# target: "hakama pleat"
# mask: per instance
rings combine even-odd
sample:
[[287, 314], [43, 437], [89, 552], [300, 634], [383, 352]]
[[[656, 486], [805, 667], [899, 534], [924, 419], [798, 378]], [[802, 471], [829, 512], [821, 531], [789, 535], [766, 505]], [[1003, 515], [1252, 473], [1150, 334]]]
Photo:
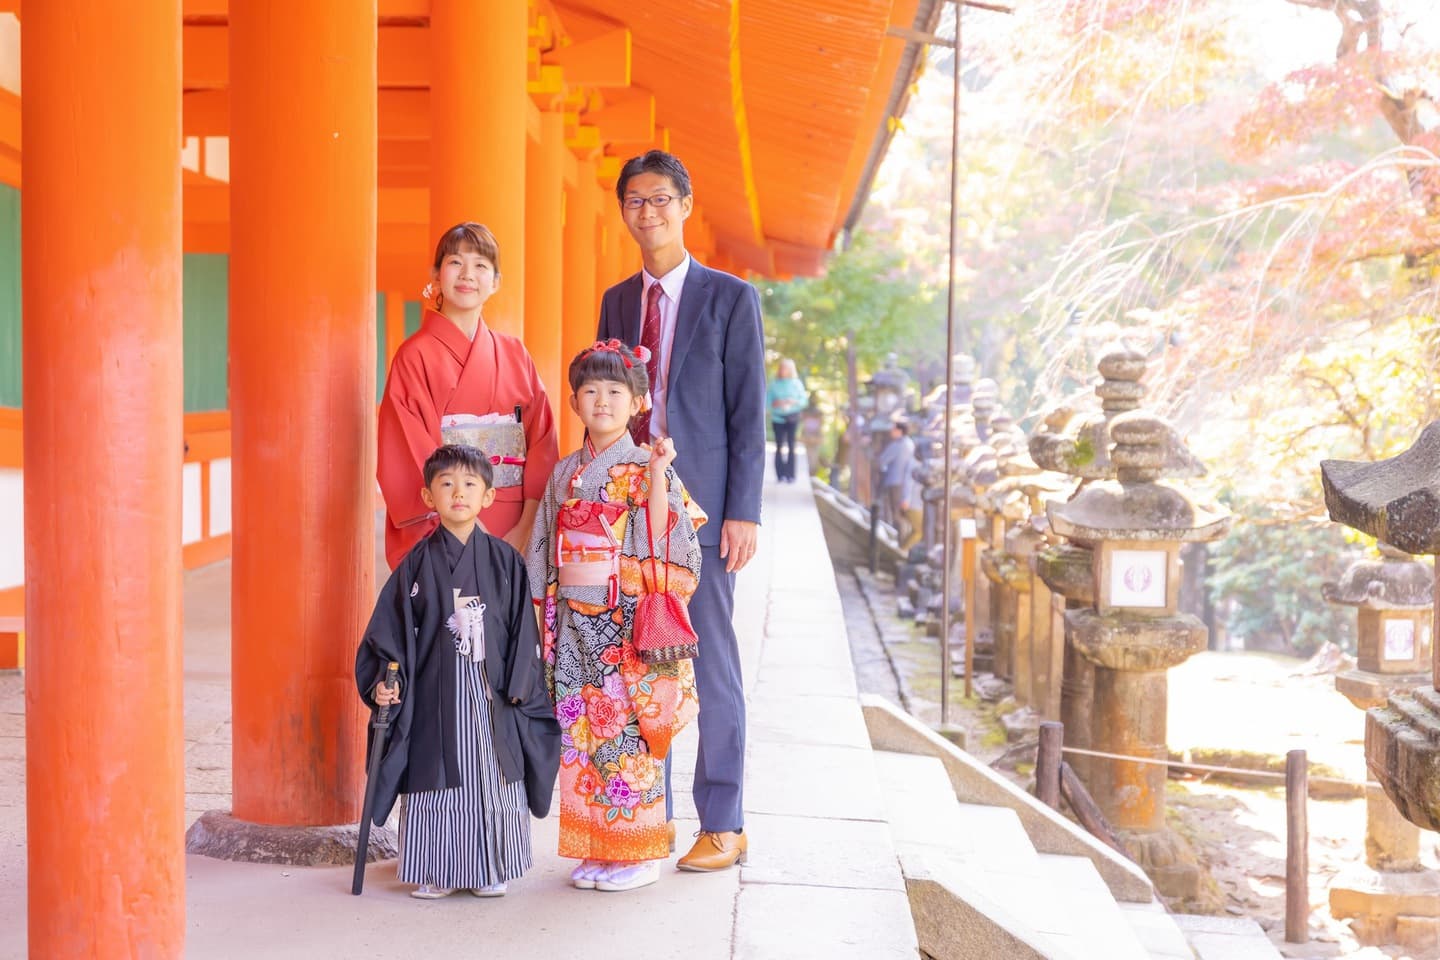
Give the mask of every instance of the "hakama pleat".
[[504, 782], [493, 745], [491, 717], [481, 665], [457, 654], [456, 672], [457, 720], [457, 749], [462, 785], [435, 791], [415, 792], [401, 798], [399, 881], [453, 888], [483, 887], [517, 878], [532, 866], [530, 818], [524, 781]]

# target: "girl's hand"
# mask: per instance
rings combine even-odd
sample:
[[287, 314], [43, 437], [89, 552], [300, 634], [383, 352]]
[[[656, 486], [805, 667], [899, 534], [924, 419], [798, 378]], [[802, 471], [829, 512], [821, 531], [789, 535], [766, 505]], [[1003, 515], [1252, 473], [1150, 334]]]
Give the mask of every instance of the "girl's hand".
[[652, 445], [649, 469], [652, 478], [663, 478], [666, 470], [675, 460], [676, 452], [673, 439], [667, 437], [656, 440]]

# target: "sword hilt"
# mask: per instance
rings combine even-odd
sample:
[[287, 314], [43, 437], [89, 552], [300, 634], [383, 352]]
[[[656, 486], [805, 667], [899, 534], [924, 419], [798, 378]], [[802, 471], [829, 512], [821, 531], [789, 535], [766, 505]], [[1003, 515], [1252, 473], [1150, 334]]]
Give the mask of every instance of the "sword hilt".
[[[383, 686], [389, 687], [394, 686], [398, 676], [399, 662], [391, 661], [388, 665], [383, 683]], [[387, 703], [379, 706], [378, 714], [375, 721], [375, 727], [388, 727], [391, 704]]]

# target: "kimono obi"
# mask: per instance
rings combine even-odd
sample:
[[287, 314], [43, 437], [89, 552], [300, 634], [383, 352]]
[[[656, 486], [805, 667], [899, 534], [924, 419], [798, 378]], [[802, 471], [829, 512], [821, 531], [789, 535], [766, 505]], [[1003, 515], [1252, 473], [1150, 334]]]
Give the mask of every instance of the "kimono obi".
[[607, 587], [608, 603], [613, 606], [618, 601], [621, 546], [629, 510], [624, 503], [602, 502], [574, 498], [561, 504], [557, 516], [557, 527], [555, 539], [557, 580], [561, 587]]
[[463, 444], [476, 447], [488, 456], [493, 467], [497, 500], [517, 499], [524, 479], [524, 467], [526, 460], [527, 442], [518, 407], [515, 416], [492, 414], [481, 416], [466, 414], [447, 414], [441, 417], [441, 439], [444, 444]]

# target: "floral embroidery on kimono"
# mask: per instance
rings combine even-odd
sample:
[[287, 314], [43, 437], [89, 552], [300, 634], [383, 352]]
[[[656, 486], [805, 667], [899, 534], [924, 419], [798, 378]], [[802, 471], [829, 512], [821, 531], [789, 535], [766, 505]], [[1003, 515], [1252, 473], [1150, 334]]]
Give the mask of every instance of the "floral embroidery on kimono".
[[691, 660], [646, 665], [638, 656], [632, 640], [635, 607], [640, 597], [668, 578], [669, 591], [689, 600], [701, 572], [697, 529], [707, 518], [690, 498], [672, 468], [668, 470], [669, 540], [657, 529], [659, 563], [654, 563], [646, 531], [649, 447], [635, 445], [627, 434], [596, 454], [585, 448], [563, 459], [555, 469], [538, 510], [528, 558], [533, 595], [543, 611], [543, 655], [562, 733], [559, 855], [616, 862], [667, 858], [663, 761], [673, 738], [699, 711]]

